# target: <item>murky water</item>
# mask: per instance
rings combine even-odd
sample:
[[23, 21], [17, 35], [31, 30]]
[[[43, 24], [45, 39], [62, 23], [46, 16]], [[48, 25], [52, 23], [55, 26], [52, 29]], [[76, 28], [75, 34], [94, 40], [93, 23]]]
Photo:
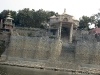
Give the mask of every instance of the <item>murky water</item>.
[[0, 65], [0, 75], [94, 75], [92, 74], [76, 74], [64, 72], [55, 71], [45, 70], [36, 69], [32, 68], [18, 67], [12, 66]]

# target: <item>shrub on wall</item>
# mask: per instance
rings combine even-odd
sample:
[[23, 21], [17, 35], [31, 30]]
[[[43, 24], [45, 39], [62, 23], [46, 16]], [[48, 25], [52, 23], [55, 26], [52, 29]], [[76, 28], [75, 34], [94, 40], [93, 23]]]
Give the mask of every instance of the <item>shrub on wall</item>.
[[58, 38], [55, 36], [49, 36], [49, 38], [54, 39]]

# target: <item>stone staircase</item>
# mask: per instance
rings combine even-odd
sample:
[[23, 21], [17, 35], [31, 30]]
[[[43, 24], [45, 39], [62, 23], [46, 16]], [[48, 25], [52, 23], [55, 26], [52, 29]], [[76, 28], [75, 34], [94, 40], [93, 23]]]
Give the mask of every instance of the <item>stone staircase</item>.
[[68, 46], [62, 46], [61, 56], [60, 54], [59, 59], [62, 61], [70, 62], [74, 62], [75, 56], [75, 51], [74, 53], [75, 49], [75, 46], [74, 45], [69, 43], [69, 44], [66, 45]]

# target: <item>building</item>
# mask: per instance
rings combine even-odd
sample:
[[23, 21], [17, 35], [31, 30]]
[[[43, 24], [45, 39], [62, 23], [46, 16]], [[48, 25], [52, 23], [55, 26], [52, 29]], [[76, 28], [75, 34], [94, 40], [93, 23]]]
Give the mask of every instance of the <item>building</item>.
[[13, 25], [14, 26], [12, 22], [12, 20], [13, 20], [15, 19], [11, 18], [11, 13], [9, 12], [4, 22], [4, 28], [7, 29], [11, 29], [9, 30], [13, 29]]
[[[61, 35], [62, 31], [61, 33], [62, 27], [63, 27], [67, 28], [69, 32], [69, 42], [72, 43], [73, 29], [78, 27], [79, 25], [79, 21], [73, 17], [73, 16], [66, 13], [66, 9], [65, 8], [63, 14], [55, 16], [55, 15], [50, 17], [50, 25], [51, 31], [52, 29], [55, 33], [53, 34], [56, 34], [60, 39], [61, 37]], [[66, 34], [67, 34], [67, 33], [66, 32]]]

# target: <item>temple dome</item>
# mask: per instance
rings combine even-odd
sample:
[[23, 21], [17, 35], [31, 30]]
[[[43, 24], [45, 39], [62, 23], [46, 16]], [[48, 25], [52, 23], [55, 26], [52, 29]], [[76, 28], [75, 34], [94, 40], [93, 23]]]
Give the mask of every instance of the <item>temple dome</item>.
[[7, 19], [12, 19], [12, 20], [14, 19], [10, 17], [12, 17], [10, 12], [9, 12], [6, 18]]
[[72, 17], [73, 20], [78, 20], [74, 17]]
[[49, 18], [58, 18], [54, 15]]

